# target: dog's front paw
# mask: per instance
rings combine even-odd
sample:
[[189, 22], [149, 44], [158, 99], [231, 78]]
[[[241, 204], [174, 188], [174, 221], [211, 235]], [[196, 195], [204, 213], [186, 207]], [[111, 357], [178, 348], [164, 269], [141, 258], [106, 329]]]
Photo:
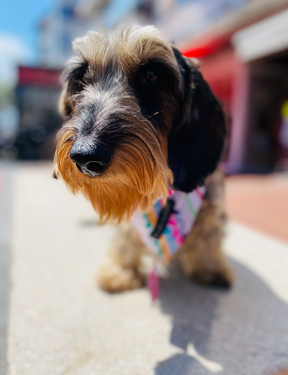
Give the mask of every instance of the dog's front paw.
[[119, 265], [112, 262], [107, 263], [102, 266], [98, 273], [97, 281], [99, 286], [105, 291], [109, 293], [117, 293], [140, 288], [144, 285], [144, 278], [140, 275], [134, 270], [130, 268], [124, 268]]
[[193, 276], [199, 283], [206, 285], [216, 286], [217, 287], [228, 288], [232, 286], [234, 279], [233, 274], [227, 263], [223, 261], [218, 263], [216, 267], [204, 267], [196, 270]]
[[193, 252], [186, 251], [181, 253], [180, 259], [180, 263], [182, 267], [184, 273], [187, 277], [191, 277], [201, 284], [214, 286], [228, 288], [233, 285], [234, 278], [233, 273], [225, 259], [222, 253], [218, 252], [215, 254], [210, 254], [210, 256], [203, 256], [203, 253], [197, 254]]
[[231, 271], [229, 270], [222, 271], [216, 270], [203, 270], [202, 272], [198, 272], [193, 275], [193, 276], [197, 281], [198, 282], [202, 284], [225, 288], [229, 288], [232, 286], [233, 282], [233, 275]]

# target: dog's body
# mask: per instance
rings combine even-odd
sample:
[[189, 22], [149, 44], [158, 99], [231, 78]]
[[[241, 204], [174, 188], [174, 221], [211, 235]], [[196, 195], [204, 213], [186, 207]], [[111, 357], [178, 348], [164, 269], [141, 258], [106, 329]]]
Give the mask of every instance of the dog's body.
[[[205, 182], [206, 195], [193, 229], [186, 239], [178, 255], [184, 271], [188, 276], [194, 276], [203, 283], [229, 286], [232, 281], [232, 276], [221, 252], [221, 243], [225, 219], [223, 176], [219, 170], [215, 171], [220, 159], [225, 137], [225, 122], [222, 109], [199, 71], [195, 61], [184, 58], [178, 50], [163, 41], [152, 27], [135, 27], [108, 35], [90, 32], [84, 38], [75, 40], [74, 47], [79, 57], [72, 61], [66, 71], [66, 78], [59, 106], [65, 122], [60, 131], [55, 158], [55, 174], [63, 179], [73, 194], [79, 191], [90, 201], [102, 220], [115, 220], [119, 222], [129, 218], [138, 206], [144, 209], [161, 195], [165, 201], [169, 187], [188, 193]], [[101, 269], [98, 283], [107, 291], [120, 291], [140, 287], [144, 282], [142, 259], [147, 249], [131, 226], [127, 225], [111, 251], [109, 263]]]

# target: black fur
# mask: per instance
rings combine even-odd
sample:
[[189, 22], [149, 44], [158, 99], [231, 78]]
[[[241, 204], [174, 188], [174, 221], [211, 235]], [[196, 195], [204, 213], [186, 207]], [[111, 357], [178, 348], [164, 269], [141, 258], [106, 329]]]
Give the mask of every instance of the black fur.
[[[160, 63], [156, 61], [150, 61], [141, 65], [137, 74], [136, 75], [136, 81], [133, 85], [134, 91], [141, 109], [142, 115], [150, 121], [156, 128], [160, 128], [164, 133], [165, 129], [165, 120], [163, 120], [164, 110], [165, 112], [172, 111], [171, 116], [174, 116], [174, 112], [178, 112], [174, 103], [170, 103], [169, 100], [172, 97], [176, 99], [175, 103], [179, 102], [179, 96], [177, 90], [177, 79], [173, 70], [169, 65], [162, 62]], [[159, 77], [156, 82], [145, 84], [141, 83], [141, 77], [145, 71], [152, 69]]]
[[170, 133], [168, 141], [168, 162], [169, 166], [173, 172], [174, 178], [173, 187], [177, 190], [187, 192], [191, 192], [198, 186], [203, 185], [205, 178], [215, 170], [219, 162], [224, 144], [226, 131], [225, 117], [220, 104], [212, 92], [209, 86], [203, 78], [201, 74], [188, 59], [184, 58], [178, 50], [174, 48], [174, 53], [178, 63], [182, 76], [184, 112], [175, 122]]

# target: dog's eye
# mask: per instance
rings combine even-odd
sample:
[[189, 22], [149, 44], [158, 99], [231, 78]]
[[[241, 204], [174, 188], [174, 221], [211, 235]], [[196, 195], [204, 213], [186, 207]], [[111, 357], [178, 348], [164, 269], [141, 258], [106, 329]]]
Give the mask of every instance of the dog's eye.
[[150, 83], [154, 82], [158, 79], [158, 75], [156, 71], [151, 69], [150, 69], [146, 71], [143, 75], [141, 79], [141, 82], [144, 83]]

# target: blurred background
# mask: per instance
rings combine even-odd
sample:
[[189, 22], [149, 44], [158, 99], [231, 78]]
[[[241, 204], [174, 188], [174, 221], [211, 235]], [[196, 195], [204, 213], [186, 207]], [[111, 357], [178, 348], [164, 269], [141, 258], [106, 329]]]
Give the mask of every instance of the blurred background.
[[[240, 218], [246, 214], [248, 222], [255, 213], [262, 219], [268, 209], [277, 210], [277, 232], [282, 224], [281, 239], [288, 240], [288, 236], [285, 225], [288, 220], [288, 209], [285, 205], [287, 194], [283, 199], [283, 184], [279, 187], [279, 178], [287, 176], [288, 166], [288, 0], [52, 0], [11, 0], [1, 5], [0, 20], [0, 160], [36, 161], [53, 159], [56, 132], [62, 126], [57, 107], [60, 90], [60, 77], [64, 64], [72, 54], [71, 43], [76, 37], [85, 35], [88, 29], [107, 30], [116, 28], [121, 25], [142, 24], [154, 24], [167, 41], [173, 41], [183, 54], [200, 60], [203, 75], [223, 104], [227, 115], [228, 135], [222, 164], [227, 175], [236, 176], [228, 179], [228, 213], [243, 211]], [[247, 199], [253, 202], [260, 198], [259, 191], [264, 194], [256, 209], [247, 208]], [[236, 190], [244, 196], [231, 198]], [[272, 227], [271, 220], [266, 225], [265, 231]], [[277, 175], [276, 191], [271, 181], [275, 180]], [[238, 189], [240, 181], [247, 189]]]
[[31, 160], [52, 159], [55, 135], [61, 123], [57, 110], [57, 103], [60, 89], [59, 76], [65, 62], [72, 54], [71, 43], [76, 37], [84, 35], [87, 30], [112, 29], [123, 24], [152, 24], [159, 28], [166, 41], [173, 41], [186, 56], [198, 58], [201, 62], [203, 75], [225, 106], [229, 124], [229, 135], [224, 157], [225, 170], [230, 174], [248, 172], [263, 173], [288, 170], [288, 1], [284, 0], [81, 0], [24, 0], [12, 0], [2, 5], [0, 19], [0, 158], [5, 159]]

